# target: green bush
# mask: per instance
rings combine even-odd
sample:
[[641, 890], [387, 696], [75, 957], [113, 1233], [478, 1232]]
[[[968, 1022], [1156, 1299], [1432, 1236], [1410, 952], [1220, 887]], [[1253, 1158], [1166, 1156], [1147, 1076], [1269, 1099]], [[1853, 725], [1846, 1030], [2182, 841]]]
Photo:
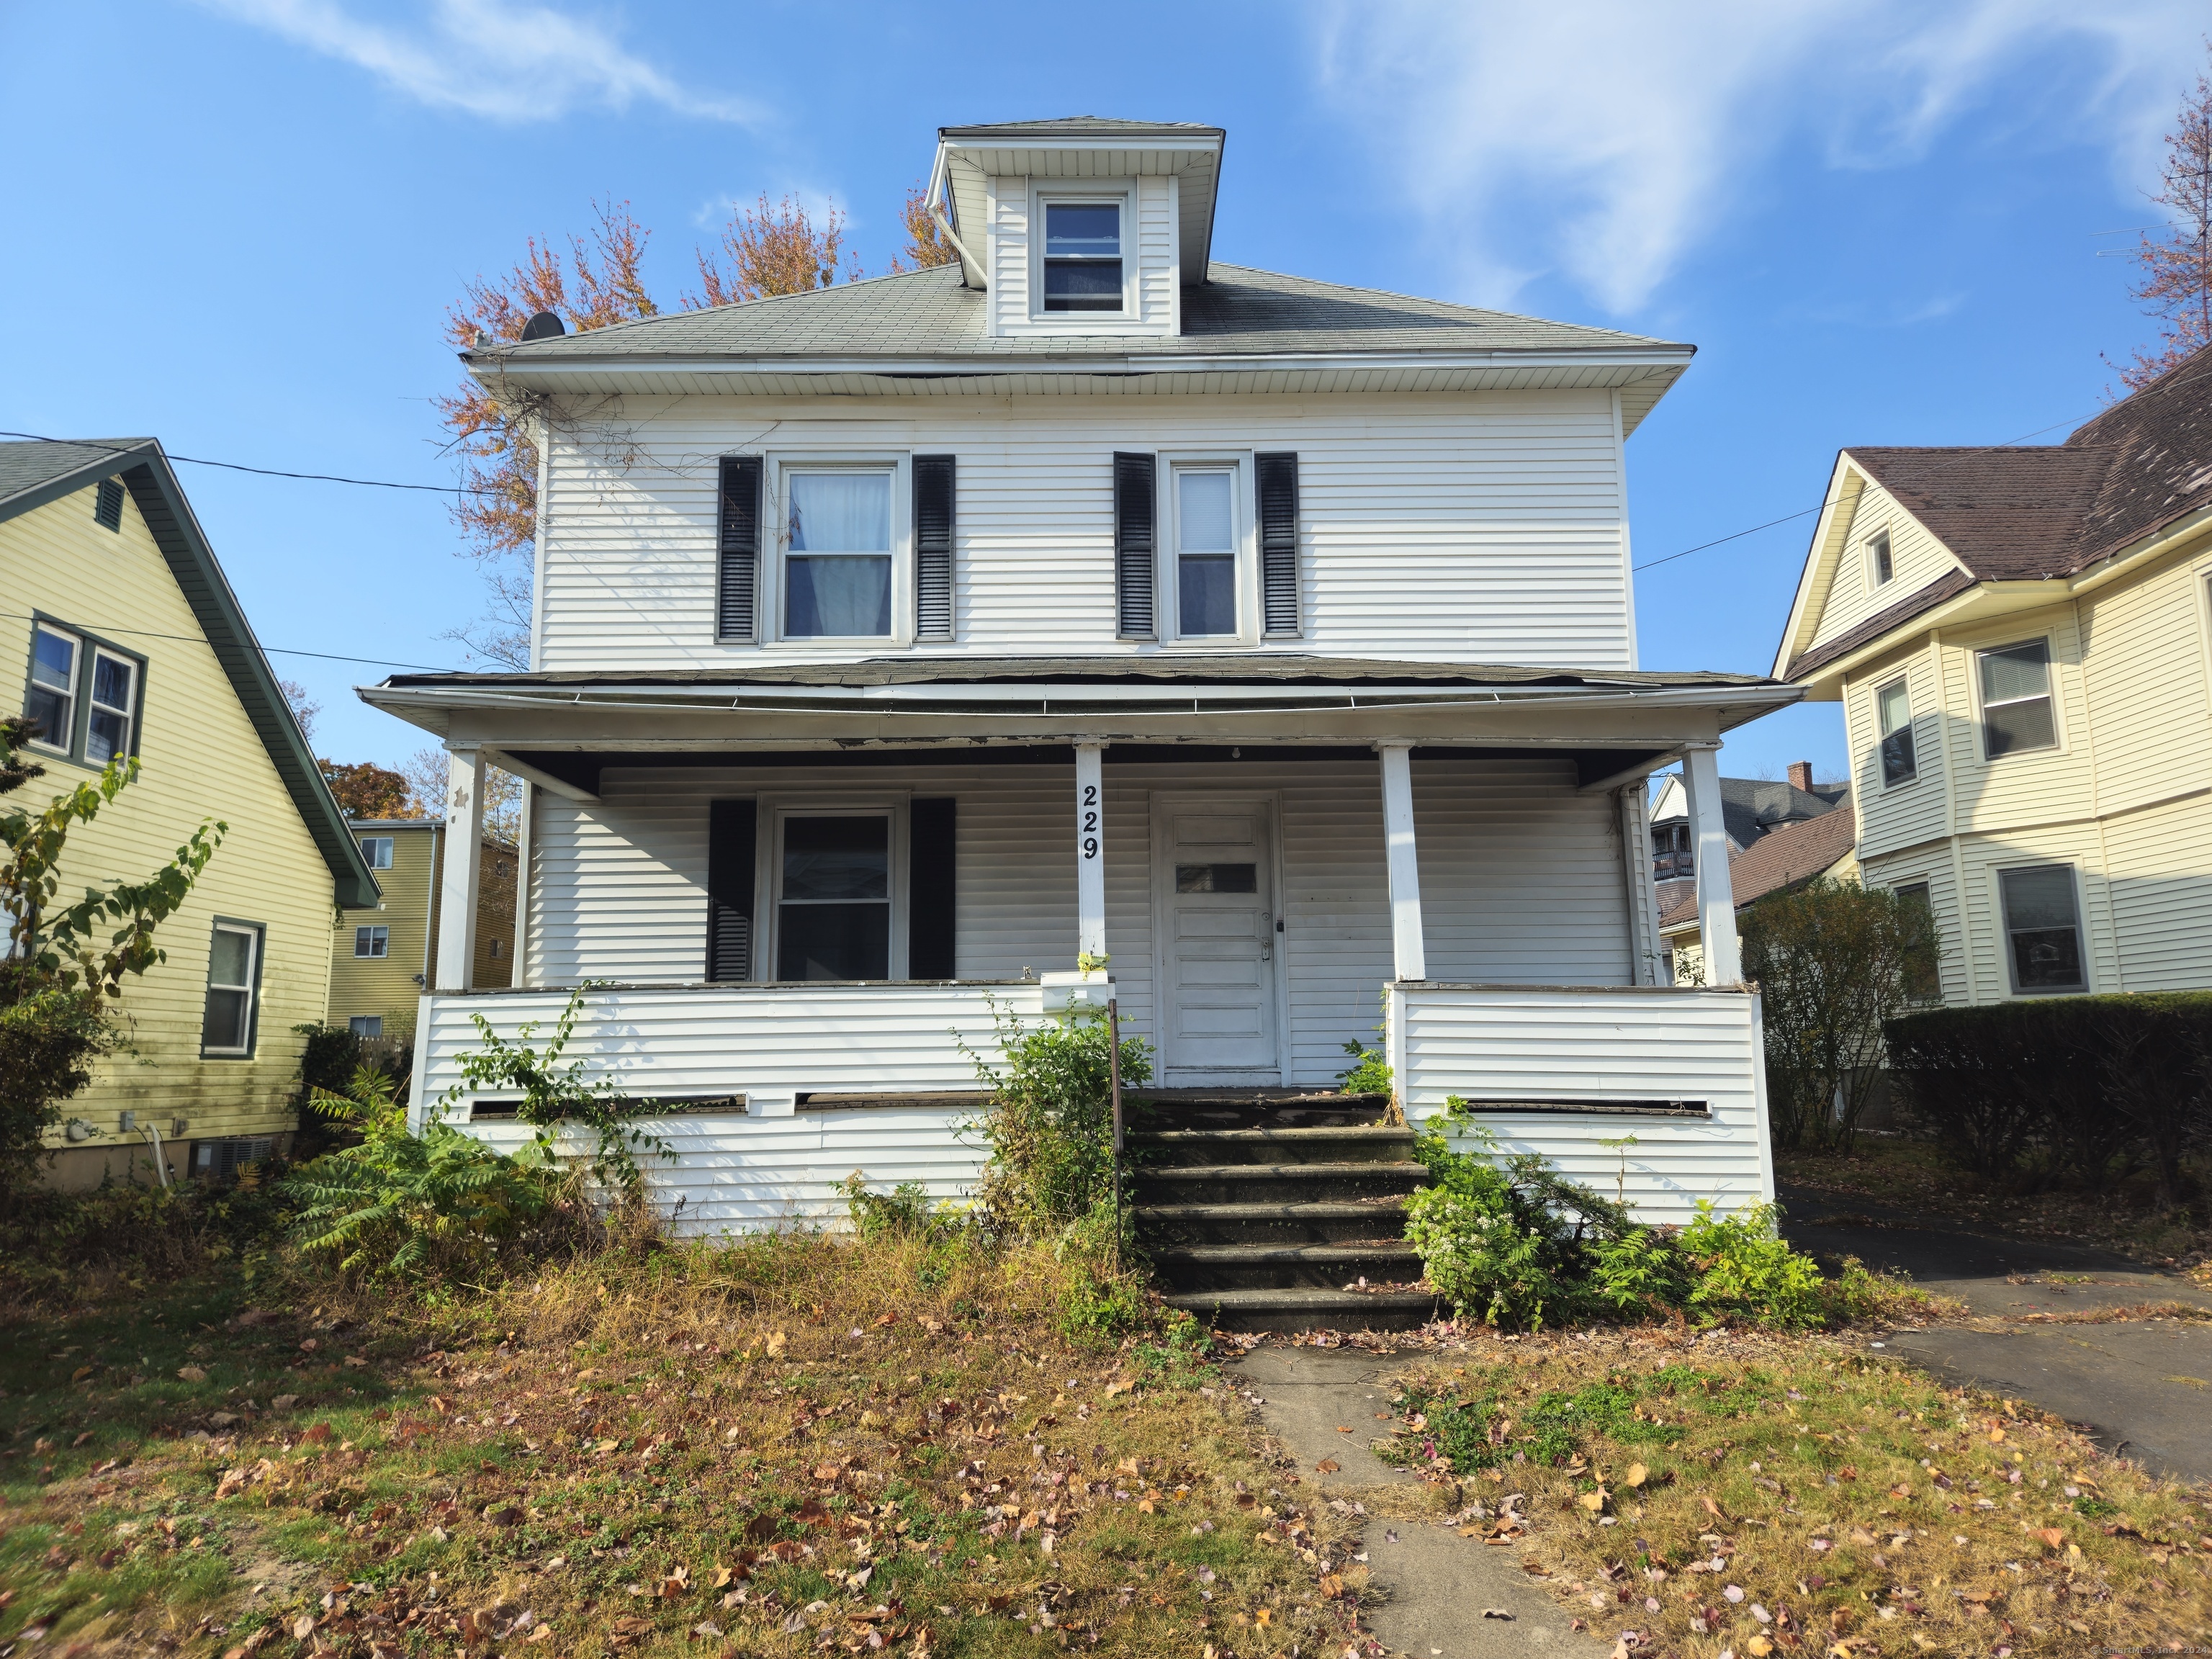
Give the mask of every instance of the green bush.
[[[985, 1113], [963, 1127], [989, 1148], [979, 1194], [981, 1213], [993, 1231], [1008, 1237], [1041, 1237], [1057, 1231], [1112, 1204], [1115, 1162], [1111, 1128], [1111, 1041], [1103, 1012], [1083, 1008], [1030, 1027], [995, 1000], [991, 1004], [1001, 1059], [996, 1064], [963, 1047], [991, 1094]], [[1121, 1043], [1120, 1074], [1125, 1089], [1143, 1086], [1152, 1076], [1150, 1048], [1141, 1039], [1124, 1038]]]
[[[1830, 1285], [1812, 1260], [1793, 1250], [1777, 1234], [1771, 1205], [1718, 1218], [1710, 1200], [1700, 1200], [1695, 1219], [1680, 1229], [1638, 1225], [1627, 1206], [1561, 1176], [1535, 1154], [1503, 1155], [1486, 1127], [1473, 1122], [1465, 1103], [1455, 1097], [1417, 1134], [1416, 1152], [1433, 1183], [1408, 1198], [1406, 1237], [1424, 1261], [1429, 1282], [1462, 1313], [1501, 1328], [1534, 1329], [1590, 1318], [1683, 1316], [1701, 1325], [1736, 1322], [1796, 1329], [1863, 1310], [1873, 1282], [1862, 1268]], [[1455, 1135], [1474, 1140], [1475, 1151], [1461, 1151], [1451, 1143]]]
[[1907, 1115], [1956, 1163], [1984, 1176], [2039, 1184], [2064, 1182], [2094, 1190], [2108, 1188], [2142, 1169], [2155, 1174], [2161, 1200], [2171, 1206], [2197, 1196], [2186, 1160], [2212, 1137], [2212, 992], [2042, 998], [1983, 1006], [1936, 1009], [1891, 1020], [1886, 1029], [1892, 1073]]

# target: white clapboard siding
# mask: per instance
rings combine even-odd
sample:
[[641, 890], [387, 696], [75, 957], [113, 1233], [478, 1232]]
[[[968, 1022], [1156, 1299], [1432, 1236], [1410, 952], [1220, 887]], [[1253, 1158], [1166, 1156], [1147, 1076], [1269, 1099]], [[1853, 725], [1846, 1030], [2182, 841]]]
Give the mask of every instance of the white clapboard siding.
[[541, 531], [543, 624], [534, 666], [545, 670], [653, 671], [884, 654], [885, 643], [796, 641], [750, 646], [718, 645], [714, 638], [717, 457], [737, 452], [949, 453], [957, 457], [955, 641], [929, 644], [932, 655], [1135, 652], [1114, 636], [1110, 456], [1115, 450], [1291, 450], [1301, 457], [1300, 587], [1306, 636], [1280, 647], [1349, 656], [1613, 668], [1632, 666], [1633, 632], [1623, 557], [1624, 501], [1610, 392], [1547, 391], [1319, 398], [1182, 396], [893, 401], [642, 397], [604, 400], [554, 432]]
[[[810, 800], [901, 793], [957, 799], [956, 975], [995, 981], [1075, 966], [1073, 764], [1030, 765], [606, 769], [595, 805], [538, 795], [528, 945], [530, 982], [690, 983], [704, 975], [707, 820], [712, 799], [804, 792]], [[1368, 758], [1291, 762], [1269, 758], [1220, 765], [1127, 764], [1105, 768], [1108, 951], [1127, 1030], [1155, 1035], [1151, 799], [1155, 793], [1222, 788], [1271, 794], [1279, 805], [1283, 933], [1276, 960], [1287, 991], [1290, 1084], [1327, 1085], [1346, 1066], [1345, 1042], [1372, 1040], [1392, 963], [1378, 763]], [[1611, 798], [1578, 793], [1571, 762], [1470, 756], [1420, 759], [1413, 776], [1430, 970], [1439, 976], [1497, 982], [1622, 984], [1632, 980], [1626, 882]]]
[[[1917, 519], [1907, 513], [1885, 487], [1869, 481], [1857, 498], [1835, 557], [1834, 569], [1808, 648], [1835, 637], [1961, 567], [1956, 558]], [[1876, 534], [1886, 532], [1891, 539], [1893, 580], [1879, 586], [1875, 585], [1867, 545]]]
[[[1394, 1020], [1403, 1020], [1401, 1096], [1410, 1119], [1433, 1116], [1455, 1094], [1477, 1105], [1485, 1099], [1703, 1100], [1709, 1117], [1480, 1112], [1504, 1152], [1540, 1153], [1565, 1175], [1612, 1196], [1626, 1170], [1625, 1195], [1641, 1219], [1655, 1224], [1686, 1223], [1704, 1198], [1724, 1213], [1774, 1198], [1765, 1092], [1758, 997], [1744, 992], [1668, 987], [1601, 991], [1425, 984], [1394, 990]], [[1598, 1143], [1632, 1134], [1638, 1144], [1616, 1151]]]
[[[1966, 716], [1945, 711], [1937, 649], [1924, 644], [1847, 679], [1842, 696], [1847, 741], [1853, 760], [1858, 856], [1864, 860], [1947, 835], [1948, 826], [1945, 775], [1948, 730]], [[1877, 700], [1881, 691], [1903, 679], [1906, 688], [1915, 747], [1916, 771], [1911, 780], [1893, 786], [1884, 783]]]

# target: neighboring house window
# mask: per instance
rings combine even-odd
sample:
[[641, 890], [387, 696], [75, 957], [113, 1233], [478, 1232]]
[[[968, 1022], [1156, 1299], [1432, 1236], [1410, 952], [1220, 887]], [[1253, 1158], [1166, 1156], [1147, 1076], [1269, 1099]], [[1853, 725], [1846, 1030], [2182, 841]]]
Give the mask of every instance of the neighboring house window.
[[67, 753], [73, 741], [80, 641], [40, 623], [34, 627], [29, 684], [25, 701], [25, 714], [38, 726], [33, 742]]
[[889, 977], [891, 914], [889, 814], [793, 816], [782, 820], [781, 868], [777, 872], [777, 977], [782, 980], [878, 981]]
[[501, 954], [501, 941], [495, 939], [489, 941], [489, 957], [494, 960], [498, 960]]
[[1177, 468], [1174, 471], [1177, 637], [1184, 639], [1236, 636], [1240, 631], [1238, 616], [1237, 473], [1233, 468]]
[[351, 1034], [358, 1038], [380, 1038], [382, 1035], [382, 1016], [356, 1016], [349, 1018], [349, 1028]]
[[118, 478], [107, 478], [100, 481], [97, 486], [94, 516], [96, 523], [110, 531], [120, 532], [125, 488]]
[[1886, 586], [1893, 577], [1893, 568], [1892, 549], [1889, 535], [1886, 532], [1875, 535], [1869, 544], [1869, 556], [1873, 586]]
[[2057, 865], [2005, 870], [1999, 872], [2005, 925], [2008, 939], [2013, 987], [2019, 994], [2086, 988], [2073, 866]]
[[1655, 878], [1661, 880], [1687, 878], [1695, 874], [1690, 829], [1686, 822], [1655, 825], [1651, 830]]
[[369, 836], [360, 838], [360, 848], [369, 868], [373, 870], [387, 870], [392, 868], [395, 838], [391, 836]]
[[40, 747], [99, 769], [137, 751], [137, 714], [141, 702], [143, 659], [52, 623], [35, 622], [23, 711], [38, 730], [33, 740]]
[[793, 470], [786, 473], [787, 550], [784, 568], [786, 637], [886, 637], [891, 633], [891, 470]]
[[388, 957], [389, 941], [389, 929], [387, 926], [372, 925], [356, 927], [354, 955], [358, 959], [381, 959]]
[[137, 664], [100, 648], [93, 652], [91, 694], [84, 749], [87, 762], [103, 767], [114, 759], [127, 758], [132, 751], [131, 730], [136, 703]]
[[1907, 682], [1901, 678], [1877, 690], [1876, 700], [1882, 775], [1885, 787], [1895, 787], [1913, 781], [1917, 775], [1917, 760]]
[[2037, 640], [1978, 653], [1985, 758], [1991, 760], [2013, 752], [2056, 746], [2057, 734], [2050, 685], [2048, 641]]
[[213, 927], [201, 1050], [205, 1056], [250, 1057], [253, 1051], [261, 957], [265, 930], [260, 924], [217, 919]]
[[1046, 312], [1121, 312], [1125, 308], [1121, 253], [1121, 207], [1118, 202], [1044, 204], [1045, 230], [1043, 307]]

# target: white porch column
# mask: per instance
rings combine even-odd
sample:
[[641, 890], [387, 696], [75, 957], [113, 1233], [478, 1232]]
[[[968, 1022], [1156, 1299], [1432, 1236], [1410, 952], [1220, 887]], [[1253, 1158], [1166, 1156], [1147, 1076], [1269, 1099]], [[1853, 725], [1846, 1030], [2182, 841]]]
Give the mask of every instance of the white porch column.
[[1649, 779], [1638, 778], [1622, 787], [1618, 793], [1632, 962], [1631, 982], [1638, 985], [1659, 984], [1661, 946], [1656, 924], [1658, 916], [1648, 811]]
[[1076, 846], [1078, 869], [1079, 954], [1102, 958], [1107, 954], [1103, 847], [1103, 745], [1093, 743], [1076, 744]]
[[443, 992], [471, 989], [475, 947], [483, 815], [483, 790], [485, 763], [481, 749], [472, 744], [453, 748], [451, 756], [446, 817], [447, 830], [434, 988]]
[[1425, 981], [1426, 971], [1408, 743], [1377, 745], [1381, 762], [1389, 896], [1391, 908], [1395, 976], [1399, 981]]
[[1709, 747], [1690, 747], [1684, 752], [1683, 774], [1692, 831], [1697, 895], [1706, 984], [1716, 987], [1739, 984], [1742, 978], [1726, 832], [1717, 769], [1717, 744]]
[[532, 827], [535, 785], [526, 778], [519, 781], [520, 797], [519, 814], [516, 879], [510, 985], [521, 989], [527, 982], [525, 975], [528, 939], [529, 914], [532, 868]]

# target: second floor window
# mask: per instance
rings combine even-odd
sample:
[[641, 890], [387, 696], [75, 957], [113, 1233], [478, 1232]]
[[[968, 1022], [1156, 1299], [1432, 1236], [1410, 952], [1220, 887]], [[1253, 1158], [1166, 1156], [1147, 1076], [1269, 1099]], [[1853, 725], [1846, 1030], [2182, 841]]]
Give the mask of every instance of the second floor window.
[[1176, 472], [1176, 562], [1177, 637], [1187, 639], [1236, 635], [1239, 633], [1236, 472], [1229, 469], [1178, 469]]
[[380, 959], [388, 957], [389, 941], [389, 927], [380, 925], [356, 927], [354, 952], [355, 957], [364, 959]]
[[2050, 683], [2048, 641], [2040, 639], [1978, 653], [1984, 756], [1989, 761], [2013, 752], [2056, 746], [2057, 736]]
[[36, 726], [35, 743], [68, 753], [73, 740], [80, 642], [74, 637], [40, 623], [34, 627], [29, 685], [26, 696], [25, 714]]
[[365, 860], [372, 870], [387, 870], [392, 867], [395, 838], [389, 836], [361, 837], [359, 844]]
[[137, 722], [144, 670], [143, 659], [54, 623], [40, 621], [34, 623], [23, 708], [36, 729], [33, 742], [41, 748], [99, 769], [137, 752]]
[[136, 665], [127, 659], [102, 650], [94, 650], [91, 694], [85, 744], [85, 757], [89, 763], [104, 767], [112, 760], [128, 757], [132, 750], [131, 729], [135, 708]]
[[1695, 875], [1690, 828], [1686, 821], [1655, 825], [1651, 830], [1655, 878], [1661, 880], [1686, 878]]
[[883, 637], [890, 635], [892, 583], [891, 502], [892, 471], [886, 470], [793, 470], [786, 474], [787, 550], [784, 571], [786, 638]]
[[1043, 308], [1046, 312], [1121, 312], [1124, 309], [1120, 204], [1109, 202], [1045, 204], [1045, 238]]
[[1907, 681], [1900, 678], [1880, 688], [1875, 696], [1882, 777], [1885, 787], [1894, 787], [1911, 781], [1917, 775], [1917, 761]]

